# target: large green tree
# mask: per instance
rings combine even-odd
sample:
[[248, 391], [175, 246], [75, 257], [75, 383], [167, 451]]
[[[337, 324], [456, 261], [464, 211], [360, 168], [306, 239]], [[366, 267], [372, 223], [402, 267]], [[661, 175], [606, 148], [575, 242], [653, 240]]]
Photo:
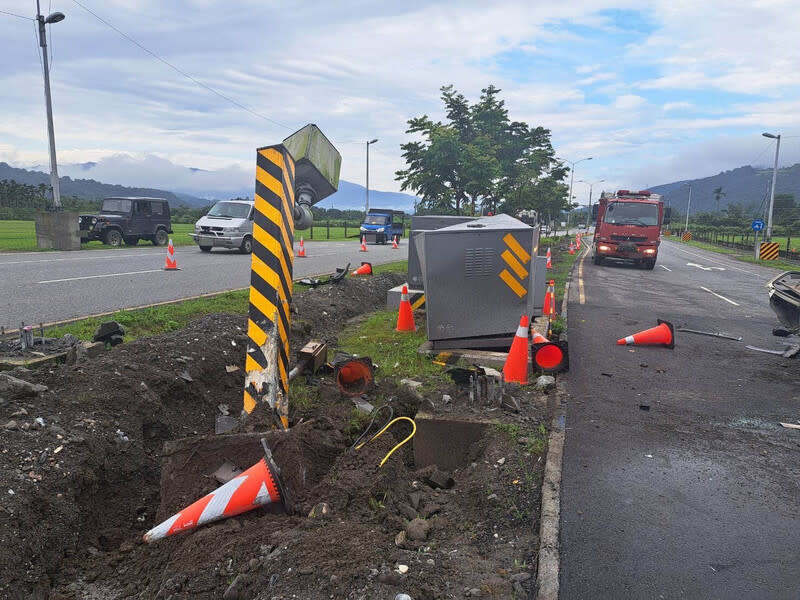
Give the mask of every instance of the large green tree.
[[441, 87], [447, 122], [434, 121], [426, 115], [409, 120], [407, 132], [419, 138], [401, 145], [407, 168], [396, 172], [402, 191], [410, 190], [422, 197], [420, 209], [425, 212], [475, 214], [480, 209], [515, 213], [523, 209], [557, 212], [566, 206], [566, 186], [561, 183], [568, 170], [556, 160], [550, 141], [550, 131], [542, 127], [530, 127], [527, 123], [510, 120], [498, 88], [491, 85], [483, 90], [478, 101], [473, 105], [451, 86]]

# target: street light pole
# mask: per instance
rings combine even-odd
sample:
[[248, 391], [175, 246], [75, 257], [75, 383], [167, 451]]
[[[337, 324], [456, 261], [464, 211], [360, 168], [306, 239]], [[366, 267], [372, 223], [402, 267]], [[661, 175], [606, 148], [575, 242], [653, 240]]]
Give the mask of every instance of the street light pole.
[[566, 159], [560, 158], [559, 160], [569, 163], [571, 167], [570, 171], [571, 173], [569, 189], [568, 196], [568, 204], [572, 205], [572, 195], [574, 176], [575, 165], [579, 164], [580, 162], [588, 160], [592, 160], [592, 157], [586, 157], [574, 162]]
[[686, 220], [685, 231], [688, 231], [689, 218], [689, 214], [691, 202], [692, 194], [692, 189], [691, 184], [687, 184], [688, 186], [688, 196], [687, 209]]
[[604, 182], [606, 181], [602, 179], [594, 182], [590, 182], [583, 180], [578, 181], [584, 183], [590, 186], [589, 196], [588, 209], [586, 227], [587, 231], [588, 231], [592, 216], [592, 207], [593, 185]]
[[40, 12], [39, 0], [37, 0], [37, 17], [39, 37], [39, 41], [42, 51], [47, 120], [49, 144], [51, 185], [53, 198], [53, 205], [56, 210], [61, 210], [60, 192], [55, 145], [51, 95], [49, 69], [49, 62], [47, 54], [47, 50], [45, 24], [50, 24], [62, 21], [65, 17], [63, 13], [57, 12], [51, 14], [45, 18]]
[[378, 139], [374, 139], [366, 142], [366, 191], [365, 214], [365, 218], [369, 211], [369, 148], [371, 144], [378, 142]]
[[768, 216], [768, 221], [766, 229], [765, 240], [771, 242], [775, 193], [778, 164], [779, 153], [781, 136], [764, 132], [762, 136], [777, 140], [774, 164], [770, 200]]

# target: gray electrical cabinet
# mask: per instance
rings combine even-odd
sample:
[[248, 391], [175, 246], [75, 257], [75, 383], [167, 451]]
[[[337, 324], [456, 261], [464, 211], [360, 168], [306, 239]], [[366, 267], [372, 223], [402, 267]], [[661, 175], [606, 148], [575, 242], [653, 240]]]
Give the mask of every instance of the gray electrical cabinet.
[[414, 215], [411, 219], [411, 227], [408, 238], [409, 240], [408, 263], [408, 284], [410, 289], [415, 289], [420, 290], [424, 289], [424, 285], [420, 263], [414, 240], [421, 232], [435, 230], [461, 223], [472, 221], [477, 217], [465, 216], [425, 215]]
[[496, 215], [421, 233], [413, 240], [420, 260], [426, 298], [427, 335], [434, 349], [509, 347], [522, 315], [534, 315], [535, 272], [541, 263], [537, 264], [539, 231], [508, 215]]

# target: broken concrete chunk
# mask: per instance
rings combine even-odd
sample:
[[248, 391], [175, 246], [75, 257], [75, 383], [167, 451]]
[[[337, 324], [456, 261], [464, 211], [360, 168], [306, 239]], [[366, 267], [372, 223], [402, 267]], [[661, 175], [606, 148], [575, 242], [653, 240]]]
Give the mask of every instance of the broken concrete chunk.
[[329, 505], [324, 502], [320, 502], [313, 507], [309, 513], [308, 516], [309, 519], [325, 519], [331, 517], [331, 510]]
[[124, 336], [125, 332], [124, 326], [115, 321], [111, 320], [100, 324], [96, 329], [93, 336], [93, 341], [103, 341], [101, 342], [110, 341], [111, 336]]
[[32, 396], [49, 390], [45, 385], [33, 384], [4, 373], [0, 373], [0, 392], [13, 392], [22, 395], [28, 395]]
[[423, 383], [421, 382], [406, 378], [402, 378], [400, 382], [401, 384], [409, 387], [413, 389], [417, 389], [423, 385]]
[[123, 343], [123, 337], [120, 335], [113, 335], [108, 338], [108, 342], [109, 342], [111, 346], [116, 346], [122, 343]]
[[105, 350], [105, 346], [104, 342], [86, 342], [85, 340], [82, 344], [89, 358], [95, 358], [101, 354]]
[[412, 506], [415, 510], [419, 508], [420, 502], [422, 498], [422, 492], [413, 492], [409, 494], [409, 500]]
[[445, 473], [436, 469], [427, 477], [426, 481], [431, 487], [436, 488], [449, 489], [454, 486], [454, 480]]
[[536, 379], [535, 384], [536, 389], [541, 391], [546, 390], [555, 386], [555, 377], [548, 375], [542, 375]]

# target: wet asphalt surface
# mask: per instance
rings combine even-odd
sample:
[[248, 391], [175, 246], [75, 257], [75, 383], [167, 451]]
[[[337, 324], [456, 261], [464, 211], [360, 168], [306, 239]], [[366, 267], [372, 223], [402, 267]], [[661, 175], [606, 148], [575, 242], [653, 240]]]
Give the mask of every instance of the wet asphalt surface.
[[[138, 246], [130, 248], [65, 252], [50, 252], [0, 253], [0, 325], [8, 329], [17, 328], [22, 320], [29, 324], [46, 323], [205, 294], [247, 287], [250, 282], [251, 256], [220, 248], [204, 254], [197, 246], [180, 246], [175, 248], [175, 257], [180, 271], [164, 271], [166, 248]], [[358, 240], [343, 242], [305, 242], [307, 258], [295, 258], [294, 278], [333, 273], [336, 268], [351, 264], [351, 270], [359, 266], [362, 260], [378, 264], [408, 259], [408, 239], [401, 239], [399, 250], [393, 250], [390, 245], [369, 244], [367, 253], [360, 252]]]
[[[800, 358], [786, 359], [748, 350], [746, 344], [773, 349], [786, 348], [771, 332], [778, 323], [770, 308], [764, 283], [780, 271], [743, 263], [680, 244], [664, 242], [655, 271], [645, 271], [624, 264], [596, 266], [587, 257], [572, 279], [568, 309], [571, 371], [565, 379], [571, 397], [567, 409], [561, 514], [561, 600], [607, 598], [800, 599], [800, 430], [784, 429], [777, 422], [800, 423]], [[742, 342], [675, 332], [675, 348], [615, 345], [617, 339], [654, 326], [658, 317], [676, 326], [741, 336]]]

